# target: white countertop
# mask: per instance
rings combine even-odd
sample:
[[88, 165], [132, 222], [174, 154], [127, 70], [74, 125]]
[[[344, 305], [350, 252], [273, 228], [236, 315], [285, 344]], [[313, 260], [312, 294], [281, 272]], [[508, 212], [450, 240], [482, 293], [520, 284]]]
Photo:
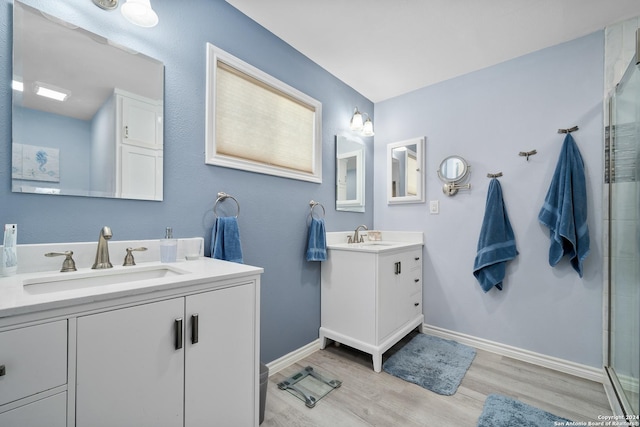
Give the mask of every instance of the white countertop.
[[[57, 257], [55, 270], [21, 272], [12, 276], [0, 277], [0, 319], [17, 315], [73, 306], [80, 304], [90, 303], [131, 296], [140, 295], [210, 283], [215, 281], [226, 282], [238, 278], [262, 274], [263, 268], [202, 257], [196, 260], [179, 260], [173, 263], [161, 263], [157, 261], [140, 262], [136, 253], [136, 265], [124, 267], [113, 262], [114, 267], [110, 269], [96, 270], [78, 265], [77, 271], [63, 273], [58, 271], [64, 257]], [[152, 269], [167, 269], [177, 273], [164, 277], [120, 282], [109, 284], [84, 286], [77, 289], [45, 291], [44, 287], [50, 284], [37, 284], [41, 288], [37, 293], [25, 289], [25, 282], [57, 281], [104, 275], [131, 273]]]
[[412, 247], [420, 247], [424, 245], [423, 236], [423, 232], [405, 232], [383, 231], [379, 232], [380, 240], [369, 240], [368, 230], [364, 230], [359, 233], [363, 238], [363, 243], [347, 243], [348, 237], [354, 235], [353, 231], [341, 232], [331, 232], [327, 233], [327, 249], [332, 250], [339, 250], [380, 253], [394, 251], [400, 249], [406, 249]]

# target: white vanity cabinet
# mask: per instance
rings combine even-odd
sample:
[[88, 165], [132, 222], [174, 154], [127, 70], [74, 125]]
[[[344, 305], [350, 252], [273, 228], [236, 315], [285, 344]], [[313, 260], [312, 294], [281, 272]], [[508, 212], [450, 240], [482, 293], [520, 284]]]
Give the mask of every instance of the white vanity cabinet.
[[257, 415], [255, 410], [257, 377], [255, 288], [251, 282], [202, 293], [79, 317], [77, 323], [77, 378], [76, 427], [121, 426], [129, 425], [139, 427], [176, 426], [194, 427], [208, 425], [233, 426], [254, 426]]
[[[107, 270], [79, 268], [77, 272], [63, 273], [50, 271], [22, 273], [0, 279], [0, 427], [146, 427], [259, 426], [260, 278], [263, 268], [202, 257], [196, 260], [172, 263], [170, 267], [159, 262], [141, 262], [133, 267], [116, 266]], [[113, 247], [140, 247], [140, 242], [115, 242]], [[78, 243], [73, 249], [89, 246], [94, 250], [95, 244]], [[38, 248], [37, 253], [46, 253], [50, 248]]]
[[373, 250], [369, 247], [355, 245], [351, 248], [329, 249], [329, 260], [322, 263], [321, 315], [320, 344], [323, 349], [328, 338], [371, 354], [375, 371], [380, 373], [382, 364], [382, 354], [413, 329], [422, 326], [424, 318], [422, 311], [422, 244], [408, 244], [381, 250]]
[[67, 344], [67, 324], [66, 320], [52, 322], [16, 328], [0, 332], [0, 426], [43, 426], [51, 426], [62, 427], [66, 425]]

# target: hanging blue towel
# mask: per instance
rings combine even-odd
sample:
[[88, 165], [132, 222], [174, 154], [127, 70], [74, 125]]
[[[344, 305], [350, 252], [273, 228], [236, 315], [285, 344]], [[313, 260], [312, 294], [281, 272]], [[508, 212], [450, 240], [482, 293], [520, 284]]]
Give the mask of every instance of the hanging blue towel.
[[550, 229], [550, 236], [549, 263], [552, 267], [556, 265], [564, 255], [568, 255], [571, 264], [581, 278], [583, 274], [583, 263], [589, 252], [590, 241], [587, 220], [587, 197], [584, 164], [578, 148], [572, 136], [569, 132], [565, 138], [560, 156], [543, 206], [538, 216], [539, 222]]
[[306, 261], [326, 261], [327, 257], [326, 244], [326, 236], [324, 219], [312, 218], [309, 228], [308, 235], [306, 255]]
[[514, 235], [503, 200], [501, 185], [497, 179], [493, 178], [490, 182], [487, 197], [484, 218], [479, 238], [473, 273], [484, 292], [488, 292], [493, 286], [502, 291], [502, 283], [505, 276], [507, 262], [515, 258], [518, 254], [516, 247]]
[[211, 258], [214, 258], [239, 263], [243, 263], [243, 258], [237, 218], [233, 217], [217, 217], [212, 232]]

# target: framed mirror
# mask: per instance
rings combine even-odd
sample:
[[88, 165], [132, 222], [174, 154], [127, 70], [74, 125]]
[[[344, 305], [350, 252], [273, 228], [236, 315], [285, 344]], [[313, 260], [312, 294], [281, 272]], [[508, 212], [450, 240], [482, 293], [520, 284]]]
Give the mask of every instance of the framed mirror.
[[387, 192], [388, 204], [413, 203], [421, 203], [425, 201], [424, 180], [424, 166], [425, 162], [424, 155], [424, 150], [425, 138], [416, 138], [414, 139], [388, 144], [387, 149]]
[[163, 103], [164, 65], [160, 62], [15, 0], [13, 29], [12, 192], [18, 192], [151, 200], [163, 200]]
[[365, 150], [364, 143], [358, 140], [352, 139], [342, 136], [336, 136], [336, 210], [342, 211], [365, 212]]

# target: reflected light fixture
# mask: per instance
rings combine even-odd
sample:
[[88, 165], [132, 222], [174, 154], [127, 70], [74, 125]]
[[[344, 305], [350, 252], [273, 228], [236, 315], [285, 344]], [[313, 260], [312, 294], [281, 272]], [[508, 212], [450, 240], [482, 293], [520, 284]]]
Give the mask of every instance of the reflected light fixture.
[[[373, 124], [371, 119], [367, 113], [361, 113], [356, 106], [350, 122], [350, 130], [361, 132], [362, 136], [374, 136]], [[367, 115], [366, 119], [363, 119], [363, 115]]]
[[121, 6], [121, 12], [127, 20], [136, 25], [147, 28], [154, 27], [158, 22], [158, 16], [152, 8], [150, 4], [150, 0], [128, 0]]
[[58, 88], [55, 89], [45, 86], [40, 83], [35, 83], [33, 87], [36, 94], [37, 95], [58, 101], [64, 102], [69, 96], [71, 94]]
[[23, 92], [24, 88], [24, 86], [23, 82], [15, 80], [12, 80], [11, 86], [13, 90], [21, 92]]

